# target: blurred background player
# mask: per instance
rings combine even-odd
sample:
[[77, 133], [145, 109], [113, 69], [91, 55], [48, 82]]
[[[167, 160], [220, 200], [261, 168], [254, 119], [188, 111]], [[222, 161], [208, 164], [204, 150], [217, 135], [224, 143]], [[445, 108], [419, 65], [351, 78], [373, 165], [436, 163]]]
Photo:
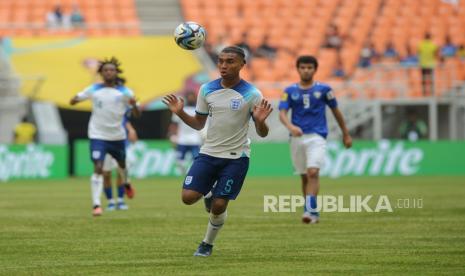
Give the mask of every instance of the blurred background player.
[[88, 99], [92, 99], [92, 112], [88, 127], [88, 136], [90, 140], [90, 155], [94, 165], [94, 172], [91, 178], [91, 189], [93, 205], [93, 215], [98, 216], [102, 214], [100, 196], [102, 192], [103, 180], [103, 162], [107, 153], [111, 155], [117, 162], [120, 169], [119, 171], [124, 183], [128, 183], [127, 177], [126, 158], [126, 132], [121, 123], [127, 109], [131, 106], [134, 116], [139, 116], [139, 111], [132, 91], [124, 86], [125, 80], [118, 75], [122, 73], [119, 61], [113, 57], [109, 60], [105, 59], [100, 64], [98, 71], [101, 75], [103, 79], [103, 83], [94, 84], [88, 87], [83, 91], [79, 93], [70, 100], [70, 104], [74, 105], [80, 102]]
[[[172, 122], [169, 128], [169, 137], [171, 142], [175, 145], [176, 149], [176, 153], [177, 165], [181, 174], [186, 173], [189, 166], [189, 160], [193, 160], [198, 154], [202, 143], [202, 139], [200, 131], [195, 130], [186, 124], [175, 114], [173, 113]], [[185, 97], [186, 99], [184, 110], [187, 114], [191, 116], [195, 116], [195, 107], [197, 99], [196, 94], [192, 91], [187, 92]], [[192, 159], [186, 158], [189, 153]]]
[[250, 141], [247, 136], [249, 121], [253, 117], [257, 134], [262, 137], [267, 137], [269, 129], [264, 121], [272, 111], [271, 105], [263, 99], [260, 91], [249, 83], [241, 79], [239, 73], [246, 63], [244, 50], [236, 46], [224, 48], [218, 58], [217, 66], [222, 77], [203, 85], [200, 90], [196, 107], [196, 115], [190, 116], [184, 110], [184, 101], [173, 95], [165, 96], [163, 100], [172, 112], [176, 114], [188, 125], [198, 130], [203, 129], [209, 116], [208, 130], [208, 136], [197, 157], [185, 178], [182, 193], [182, 199], [185, 204], [189, 205], [193, 204], [211, 191], [212, 195], [211, 200], [206, 201], [212, 205], [207, 206], [210, 216], [205, 237], [194, 254], [194, 256], [208, 256], [212, 254], [213, 243], [227, 216], [226, 210], [229, 200], [234, 200], [239, 194], [249, 167]]
[[[302, 189], [306, 202], [302, 219], [303, 223], [317, 223], [319, 220], [319, 214], [317, 211], [317, 195], [319, 191], [319, 171], [323, 164], [325, 159], [326, 147], [326, 139], [328, 132], [325, 111], [326, 113], [326, 105], [330, 107], [333, 114], [343, 134], [343, 143], [346, 148], [350, 148], [352, 144], [352, 139], [347, 129], [342, 115], [337, 106], [337, 102], [330, 86], [324, 83], [314, 82], [313, 78], [318, 68], [318, 62], [316, 58], [312, 56], [301, 56], [297, 59], [296, 66], [301, 81], [286, 88], [279, 104], [279, 108], [280, 112], [279, 117], [281, 121], [290, 133], [291, 156], [295, 171], [301, 175], [302, 185]], [[292, 118], [289, 122], [288, 115], [288, 110], [292, 110]]]
[[[117, 173], [117, 200], [116, 204], [113, 197], [112, 180], [112, 169], [118, 169], [118, 165], [116, 161], [110, 154], [106, 154], [103, 166], [104, 188], [104, 192], [106, 197], [108, 201], [107, 211], [120, 210], [127, 210], [128, 208], [124, 201], [124, 197], [125, 193], [131, 200], [135, 195], [135, 191], [131, 184], [130, 185], [129, 176], [127, 176], [129, 182], [124, 183], [120, 173]], [[123, 121], [123, 125], [125, 129], [127, 137], [126, 142], [126, 165], [128, 169], [131, 167], [130, 146], [135, 143], [138, 139], [137, 133], [135, 129], [129, 120], [129, 118], [132, 112], [130, 108], [125, 114]]]

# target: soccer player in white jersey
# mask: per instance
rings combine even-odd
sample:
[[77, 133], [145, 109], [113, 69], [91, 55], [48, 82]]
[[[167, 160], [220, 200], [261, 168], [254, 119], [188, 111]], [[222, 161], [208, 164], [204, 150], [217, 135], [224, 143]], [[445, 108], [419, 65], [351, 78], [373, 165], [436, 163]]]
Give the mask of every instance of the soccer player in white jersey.
[[[183, 122], [177, 115], [173, 114], [172, 120], [172, 124], [170, 126], [170, 132], [169, 136], [171, 141], [176, 144], [176, 154], [177, 164], [182, 174], [186, 173], [188, 168], [187, 160], [187, 155], [190, 154], [193, 160], [198, 154], [202, 143], [202, 139], [200, 131], [195, 130]], [[188, 115], [193, 116], [195, 115], [195, 108], [197, 97], [195, 92], [188, 92], [186, 95], [186, 104], [184, 110]]]
[[247, 137], [248, 127], [250, 118], [254, 120], [256, 132], [260, 137], [267, 137], [269, 129], [264, 121], [272, 111], [271, 105], [262, 96], [261, 92], [251, 84], [240, 78], [240, 71], [245, 65], [245, 54], [242, 48], [235, 46], [230, 46], [223, 49], [218, 58], [217, 66], [221, 74], [221, 78], [202, 85], [198, 95], [195, 116], [190, 116], [183, 110], [184, 104], [183, 100], [173, 95], [164, 96], [163, 102], [187, 124], [193, 128], [199, 130], [204, 128], [208, 116], [207, 136], [198, 156], [194, 161], [184, 180], [182, 194], [182, 201], [188, 205], [193, 204], [206, 195], [211, 192], [212, 196], [209, 221], [204, 239], [193, 256], [211, 256], [214, 241], [226, 218], [228, 202], [235, 199], [239, 194], [249, 166], [250, 146], [250, 141]]
[[[290, 133], [290, 139], [291, 155], [295, 171], [301, 175], [302, 189], [306, 202], [302, 219], [303, 223], [317, 223], [319, 220], [319, 214], [317, 211], [317, 196], [320, 187], [319, 180], [319, 171], [323, 164], [325, 159], [326, 147], [326, 139], [328, 132], [325, 112], [327, 106], [329, 106], [343, 134], [343, 143], [346, 148], [350, 148], [352, 144], [352, 139], [346, 127], [342, 114], [338, 108], [334, 93], [329, 85], [312, 80], [318, 68], [318, 60], [312, 56], [301, 56], [296, 60], [296, 65], [301, 81], [286, 88], [279, 105], [280, 114], [279, 115], [281, 121]], [[292, 110], [292, 118], [290, 122], [287, 115], [289, 110]]]
[[109, 60], [103, 60], [98, 69], [98, 73], [103, 77], [103, 83], [94, 84], [88, 87], [79, 93], [70, 100], [70, 104], [74, 105], [80, 102], [88, 99], [92, 100], [92, 112], [88, 127], [88, 136], [90, 140], [90, 155], [94, 165], [94, 172], [91, 178], [91, 190], [93, 205], [93, 216], [100, 216], [102, 212], [100, 197], [102, 192], [103, 182], [103, 163], [106, 153], [110, 154], [118, 163], [119, 168], [119, 172], [126, 186], [131, 189], [127, 179], [126, 158], [126, 149], [125, 145], [126, 133], [122, 124], [123, 118], [127, 109], [131, 106], [134, 116], [138, 117], [140, 113], [131, 90], [124, 86], [125, 80], [118, 75], [122, 72], [119, 61], [113, 57]]

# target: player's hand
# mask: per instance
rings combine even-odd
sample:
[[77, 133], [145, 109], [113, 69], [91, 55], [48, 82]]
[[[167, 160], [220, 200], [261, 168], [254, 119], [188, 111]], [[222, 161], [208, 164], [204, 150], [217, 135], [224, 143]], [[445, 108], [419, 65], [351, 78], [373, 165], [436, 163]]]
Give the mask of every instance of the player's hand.
[[128, 129], [128, 140], [132, 143], [133, 143], [137, 142], [138, 138], [137, 132], [132, 129]]
[[163, 97], [163, 98], [162, 102], [167, 105], [170, 110], [171, 111], [176, 114], [178, 114], [182, 109], [183, 111], [184, 104], [184, 100], [172, 94], [170, 94], [168, 95]]
[[79, 101], [77, 97], [73, 97], [70, 101], [69, 103], [70, 105], [74, 105], [78, 103]]
[[290, 132], [293, 137], [299, 137], [303, 135], [303, 131], [298, 127], [294, 125], [290, 128]]
[[263, 123], [272, 111], [273, 109], [271, 106], [271, 105], [266, 99], [262, 99], [260, 103], [259, 104], [254, 106], [253, 111], [253, 117], [256, 122]]
[[137, 99], [135, 98], [130, 98], [129, 100], [129, 104], [134, 107], [137, 105]]
[[344, 136], [343, 134], [343, 143], [345, 147], [345, 148], [349, 149], [347, 148], [351, 148], [352, 144], [352, 139], [350, 135], [349, 134], [345, 134]]

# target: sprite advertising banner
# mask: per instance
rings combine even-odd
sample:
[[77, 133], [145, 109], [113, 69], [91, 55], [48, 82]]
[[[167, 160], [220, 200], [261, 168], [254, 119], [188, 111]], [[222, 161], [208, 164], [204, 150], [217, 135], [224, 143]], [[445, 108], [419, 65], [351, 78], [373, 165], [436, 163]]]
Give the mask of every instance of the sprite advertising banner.
[[0, 181], [7, 181], [11, 179], [39, 179], [64, 178], [68, 176], [68, 147], [65, 145], [39, 145], [35, 144], [23, 145], [8, 145], [0, 144]]
[[[465, 142], [434, 142], [422, 141], [414, 143], [402, 141], [386, 140], [379, 141], [354, 141], [353, 148], [346, 150], [340, 142], [328, 141], [325, 165], [321, 171], [321, 175], [335, 178], [348, 175], [355, 176], [386, 176], [395, 175], [399, 176], [420, 175], [465, 175]], [[170, 141], [140, 141], [130, 147], [128, 154], [131, 175], [136, 178], [142, 178], [154, 176], [169, 176], [182, 175], [176, 166], [176, 156]], [[263, 176], [284, 176], [293, 174], [288, 143], [253, 143], [250, 167], [248, 175]], [[80, 140], [75, 143], [75, 173], [79, 176], [87, 176], [91, 174], [93, 169], [89, 156], [89, 144], [87, 140]]]

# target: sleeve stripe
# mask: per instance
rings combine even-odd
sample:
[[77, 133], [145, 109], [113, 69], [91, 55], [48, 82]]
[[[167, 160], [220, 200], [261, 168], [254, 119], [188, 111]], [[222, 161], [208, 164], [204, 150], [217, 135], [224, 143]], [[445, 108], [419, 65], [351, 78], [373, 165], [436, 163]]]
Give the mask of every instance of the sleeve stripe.
[[196, 110], [195, 111], [196, 113], [200, 115], [209, 115], [208, 111], [207, 113], [200, 112]]

